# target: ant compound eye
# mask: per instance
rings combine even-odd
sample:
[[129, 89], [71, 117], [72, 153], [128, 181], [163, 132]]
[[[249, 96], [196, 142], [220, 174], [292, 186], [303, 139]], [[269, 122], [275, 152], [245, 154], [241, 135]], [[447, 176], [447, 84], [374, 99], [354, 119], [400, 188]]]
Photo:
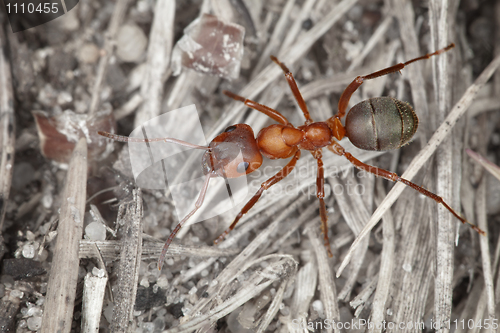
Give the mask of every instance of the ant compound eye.
[[249, 164], [248, 162], [242, 162], [240, 163], [239, 163], [237, 167], [237, 171], [238, 173], [242, 173], [246, 172], [247, 168], [248, 170]]
[[226, 128], [224, 132], [231, 132], [235, 130], [236, 128], [236, 126], [232, 125], [234, 126], [230, 126]]

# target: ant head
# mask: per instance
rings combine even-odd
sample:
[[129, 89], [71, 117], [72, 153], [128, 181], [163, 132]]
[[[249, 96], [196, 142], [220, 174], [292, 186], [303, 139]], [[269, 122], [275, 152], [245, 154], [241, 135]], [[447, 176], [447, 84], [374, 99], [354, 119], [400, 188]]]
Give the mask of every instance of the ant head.
[[227, 127], [225, 131], [213, 139], [209, 146], [212, 149], [204, 154], [202, 162], [204, 173], [215, 172], [218, 176], [226, 178], [236, 178], [250, 173], [257, 169], [261, 166], [263, 159], [256, 142], [252, 128], [245, 124], [237, 124]]

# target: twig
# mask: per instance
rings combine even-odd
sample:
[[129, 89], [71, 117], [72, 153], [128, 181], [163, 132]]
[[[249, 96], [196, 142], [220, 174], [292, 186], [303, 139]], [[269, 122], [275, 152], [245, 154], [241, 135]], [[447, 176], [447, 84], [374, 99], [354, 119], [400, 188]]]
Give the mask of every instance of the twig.
[[47, 290], [47, 293], [43, 316], [41, 332], [49, 333], [56, 332], [70, 332], [73, 319], [74, 304], [78, 275], [79, 259], [78, 255], [79, 247], [79, 242], [82, 237], [85, 207], [87, 172], [87, 140], [83, 138], [78, 141], [69, 164], [65, 185], [62, 195], [62, 203], [58, 229], [58, 233]]

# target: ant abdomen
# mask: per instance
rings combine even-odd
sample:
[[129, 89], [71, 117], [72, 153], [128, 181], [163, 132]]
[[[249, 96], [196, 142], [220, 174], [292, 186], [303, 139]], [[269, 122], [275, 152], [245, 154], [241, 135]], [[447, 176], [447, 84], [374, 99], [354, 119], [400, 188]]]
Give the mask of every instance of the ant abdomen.
[[346, 135], [353, 144], [360, 149], [369, 150], [381, 151], [397, 149], [406, 144], [411, 140], [417, 129], [418, 125], [418, 118], [412, 107], [408, 103], [389, 97], [378, 97], [363, 101], [352, 107], [346, 117], [345, 123]]

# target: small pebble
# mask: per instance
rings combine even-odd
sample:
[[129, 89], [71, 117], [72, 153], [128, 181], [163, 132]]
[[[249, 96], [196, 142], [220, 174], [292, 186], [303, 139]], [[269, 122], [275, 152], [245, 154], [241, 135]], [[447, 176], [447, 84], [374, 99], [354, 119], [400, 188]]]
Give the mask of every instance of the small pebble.
[[143, 333], [153, 333], [155, 329], [155, 324], [151, 322], [144, 322], [140, 324]]
[[35, 254], [35, 247], [32, 245], [34, 244], [25, 244], [22, 251], [23, 257], [30, 259], [34, 258]]
[[98, 222], [91, 222], [85, 229], [85, 236], [92, 241], [104, 241], [106, 238], [106, 229], [104, 225], [102, 223]]
[[32, 306], [28, 308], [26, 315], [30, 317], [35, 316], [42, 316], [42, 312], [41, 308], [40, 308], [36, 306]]
[[18, 324], [18, 328], [26, 328], [27, 326], [26, 320], [22, 319], [23, 320], [19, 320]]
[[26, 236], [27, 240], [31, 242], [35, 240], [35, 234], [29, 230], [26, 232]]
[[316, 300], [312, 302], [312, 309], [317, 312], [319, 316], [323, 318], [324, 314], [324, 308], [323, 304], [321, 300]]
[[80, 62], [90, 64], [95, 63], [99, 58], [99, 49], [95, 44], [91, 43], [87, 43], [82, 46], [79, 50], [78, 55], [77, 55]]
[[142, 278], [139, 284], [144, 287], [147, 288], [148, 288], [150, 284], [147, 278], [143, 278], [143, 280]]
[[160, 288], [165, 289], [167, 288], [169, 284], [168, 281], [167, 277], [164, 275], [162, 275], [158, 278], [157, 283], [157, 284]]
[[123, 61], [128, 62], [138, 62], [142, 57], [145, 51], [148, 41], [146, 36], [140, 27], [134, 24], [125, 24], [119, 29], [117, 36], [117, 48], [116, 53], [119, 58]]
[[27, 323], [28, 329], [32, 331], [36, 331], [40, 329], [41, 328], [42, 318], [43, 317], [37, 316], [33, 317], [31, 317], [27, 319]]

